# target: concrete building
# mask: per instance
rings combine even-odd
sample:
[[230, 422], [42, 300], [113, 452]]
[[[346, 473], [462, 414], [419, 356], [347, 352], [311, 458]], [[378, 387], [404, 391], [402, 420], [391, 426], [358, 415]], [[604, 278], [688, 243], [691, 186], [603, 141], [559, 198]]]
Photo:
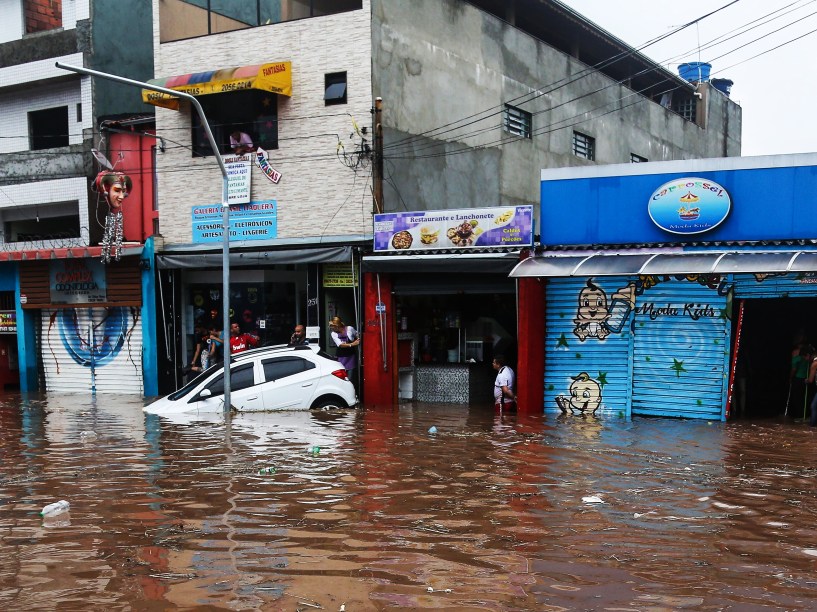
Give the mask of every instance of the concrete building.
[[[238, 189], [237, 219], [251, 223], [232, 226], [232, 316], [270, 342], [285, 341], [296, 321], [307, 324], [314, 340], [327, 345], [326, 321], [336, 314], [364, 332], [365, 361], [381, 364], [365, 391], [374, 402], [389, 402], [397, 396], [397, 321], [406, 335], [407, 398], [414, 397], [414, 368], [423, 350], [423, 337], [443, 328], [438, 321], [458, 322], [451, 296], [492, 309], [491, 294], [504, 303], [514, 303], [515, 285], [506, 278], [519, 248], [492, 248], [483, 259], [460, 256], [462, 249], [447, 243], [421, 257], [405, 246], [402, 253], [363, 259], [367, 299], [360, 297], [361, 255], [371, 250], [373, 214], [531, 205], [538, 201], [540, 168], [740, 155], [740, 107], [705, 81], [692, 83], [669, 72], [555, 0], [510, 2], [446, 0], [292, 0], [273, 3], [254, 1], [223, 10], [196, 0], [153, 0], [155, 83], [196, 94], [206, 111], [224, 157], [246, 181]], [[221, 198], [222, 178], [189, 104], [182, 100], [177, 110], [157, 109], [157, 132], [174, 140], [156, 159], [163, 245], [158, 257], [164, 300], [160, 306], [169, 345], [179, 346], [162, 383], [173, 388], [192, 350], [193, 323], [221, 305], [220, 232], [215, 214]], [[516, 336], [516, 310], [512, 309], [498, 321], [480, 323], [479, 335]], [[229, 133], [243, 130], [262, 152], [232, 157]], [[427, 355], [432, 364], [452, 350], [453, 332]], [[175, 106], [170, 100], [144, 92], [145, 102]], [[465, 238], [463, 243], [482, 256], [485, 251]]]
[[[4, 0], [0, 5], [0, 108], [4, 120], [0, 126], [0, 301], [4, 322], [0, 336], [0, 384], [28, 391], [39, 389], [82, 391], [105, 388], [142, 394], [146, 388], [142, 367], [142, 299], [138, 261], [146, 237], [153, 233], [151, 227], [143, 228], [143, 208], [153, 209], [152, 200], [142, 207], [142, 197], [152, 193], [151, 172], [146, 172], [148, 189], [142, 189], [142, 161], [129, 136], [116, 135], [118, 124], [138, 134], [140, 123], [107, 123], [112, 131], [99, 131], [105, 122], [151, 111], [140, 99], [138, 90], [80, 76], [55, 67], [56, 61], [142, 79], [152, 76], [151, 37], [151, 13], [149, 7], [129, 6], [125, 12], [119, 4], [103, 0]], [[125, 240], [132, 244], [122, 261], [105, 268], [99, 262], [100, 242], [108, 206], [90, 186], [101, 167], [91, 152], [97, 148], [119, 169], [133, 174], [135, 188], [125, 214]], [[84, 288], [63, 295], [55, 278], [68, 275], [99, 286], [92, 301]]]

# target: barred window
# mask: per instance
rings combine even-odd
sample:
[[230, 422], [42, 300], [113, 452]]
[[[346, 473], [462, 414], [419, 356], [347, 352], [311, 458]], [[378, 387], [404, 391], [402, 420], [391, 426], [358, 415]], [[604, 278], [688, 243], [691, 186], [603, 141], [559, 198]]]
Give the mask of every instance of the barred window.
[[512, 134], [526, 138], [532, 138], [532, 117], [531, 113], [515, 107], [506, 104], [504, 109], [503, 124], [504, 130]]
[[631, 163], [644, 163], [648, 161], [649, 160], [645, 157], [633, 153], [630, 154], [630, 159]]
[[595, 140], [593, 137], [574, 131], [573, 134], [573, 141], [572, 146], [573, 154], [584, 159], [593, 160], [595, 159]]

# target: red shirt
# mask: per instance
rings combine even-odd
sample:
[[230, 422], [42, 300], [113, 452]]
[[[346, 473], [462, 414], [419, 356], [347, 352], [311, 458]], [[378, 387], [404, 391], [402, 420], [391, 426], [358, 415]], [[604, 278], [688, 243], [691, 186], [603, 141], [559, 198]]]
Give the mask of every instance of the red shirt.
[[247, 350], [251, 347], [256, 347], [258, 344], [258, 337], [252, 335], [248, 333], [244, 333], [236, 336], [230, 336], [230, 353], [233, 354], [239, 353]]

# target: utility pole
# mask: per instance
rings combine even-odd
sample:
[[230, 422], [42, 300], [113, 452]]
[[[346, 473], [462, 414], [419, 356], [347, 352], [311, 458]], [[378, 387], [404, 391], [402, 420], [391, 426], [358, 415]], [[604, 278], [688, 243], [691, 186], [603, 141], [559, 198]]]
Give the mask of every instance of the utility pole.
[[383, 148], [382, 125], [381, 121], [382, 113], [382, 97], [377, 97], [375, 101], [374, 114], [374, 155], [373, 178], [373, 214], [380, 214], [384, 212], [383, 197]]

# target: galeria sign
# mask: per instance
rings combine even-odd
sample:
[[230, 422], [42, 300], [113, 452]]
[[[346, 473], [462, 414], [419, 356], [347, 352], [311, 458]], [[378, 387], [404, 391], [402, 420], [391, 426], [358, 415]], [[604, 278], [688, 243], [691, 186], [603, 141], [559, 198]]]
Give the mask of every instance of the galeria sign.
[[675, 234], [699, 234], [715, 228], [727, 218], [731, 209], [731, 197], [721, 185], [708, 179], [690, 177], [675, 179], [663, 184], [651, 194], [648, 206], [648, 212], [653, 222], [660, 228]]

